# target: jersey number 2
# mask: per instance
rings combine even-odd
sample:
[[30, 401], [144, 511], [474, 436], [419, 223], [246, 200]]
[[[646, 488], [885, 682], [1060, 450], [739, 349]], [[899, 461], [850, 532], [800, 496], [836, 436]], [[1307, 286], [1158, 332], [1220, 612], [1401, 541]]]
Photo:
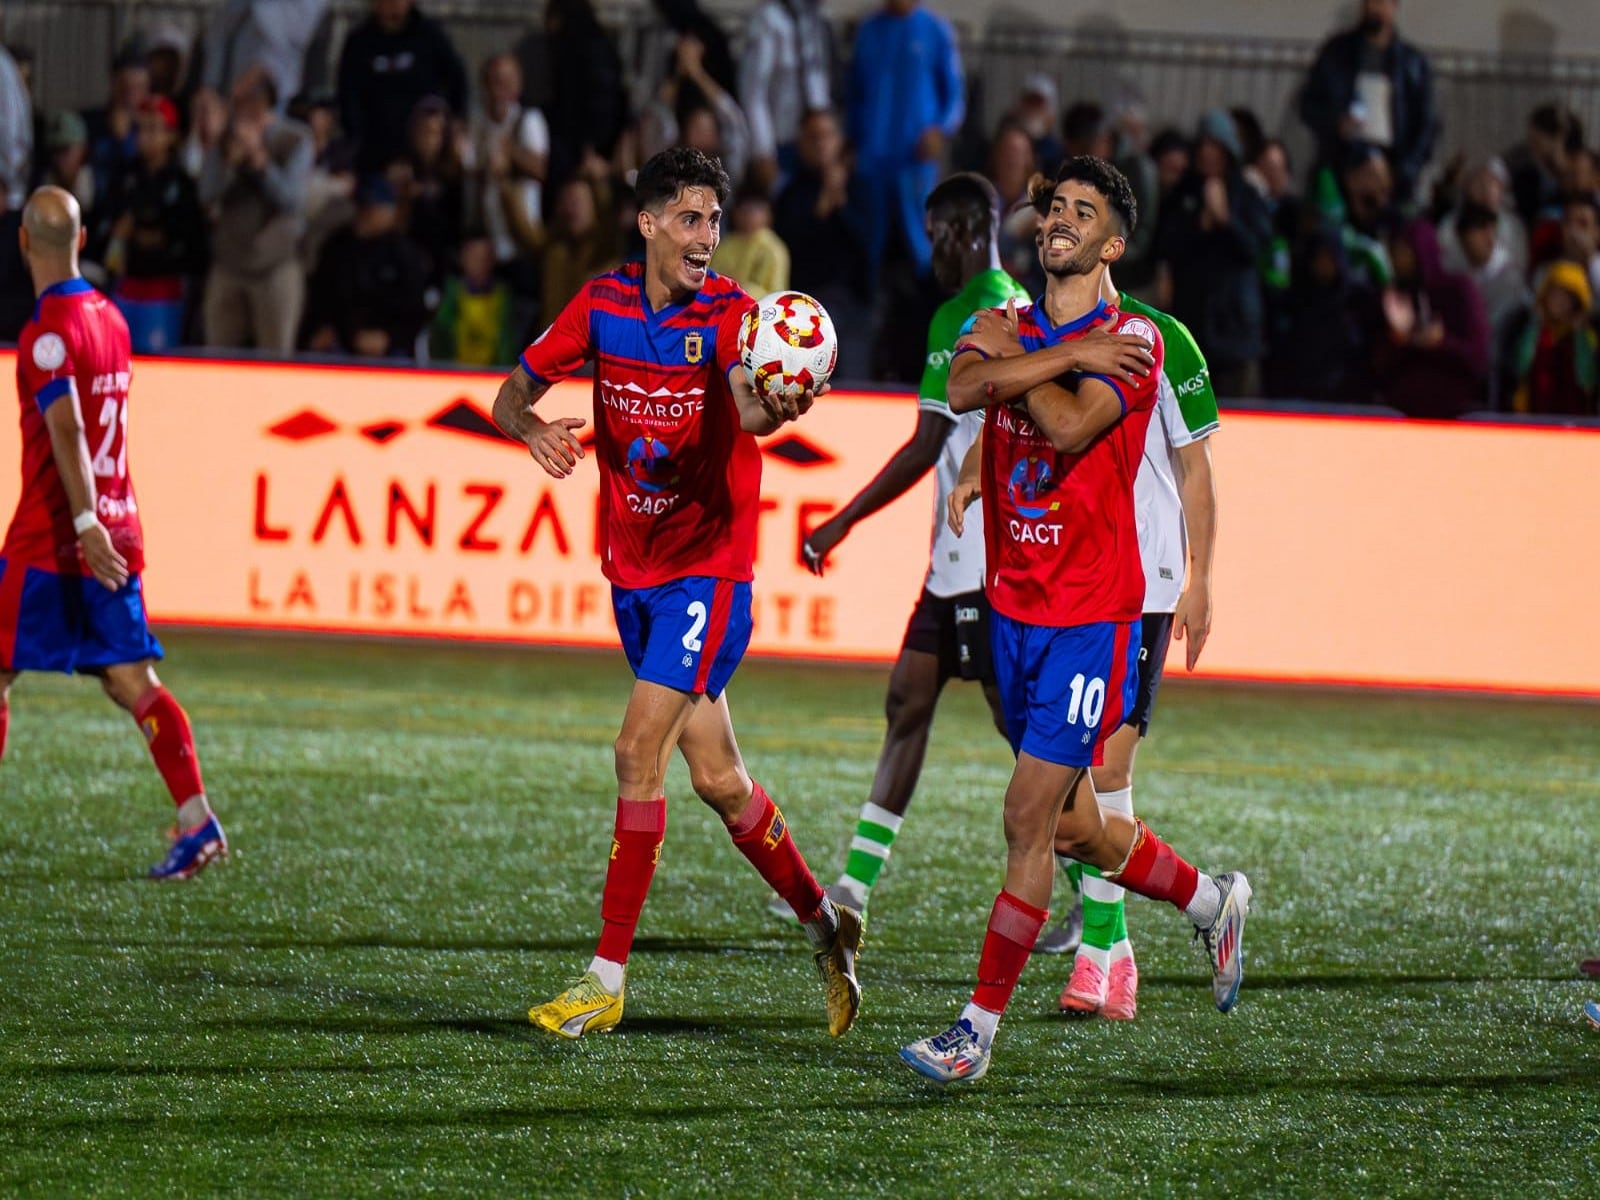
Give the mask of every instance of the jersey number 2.
[[681, 640], [685, 649], [696, 654], [703, 649], [703, 644], [699, 636], [704, 629], [708, 618], [707, 608], [702, 601], [694, 601], [687, 607], [686, 615], [692, 618], [692, 624]]

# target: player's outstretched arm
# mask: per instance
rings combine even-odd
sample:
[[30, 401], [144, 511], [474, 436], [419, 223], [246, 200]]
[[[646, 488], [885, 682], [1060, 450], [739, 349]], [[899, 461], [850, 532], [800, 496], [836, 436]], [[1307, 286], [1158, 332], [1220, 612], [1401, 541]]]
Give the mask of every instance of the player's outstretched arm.
[[826, 557], [848, 534], [855, 524], [896, 500], [923, 478], [936, 462], [953, 427], [951, 420], [933, 412], [921, 411], [912, 438], [897, 450], [873, 479], [834, 516], [807, 536], [801, 546], [805, 564], [814, 574], [821, 575]]
[[127, 583], [129, 575], [126, 559], [115, 549], [108, 532], [98, 519], [96, 489], [77, 393], [74, 387], [55, 399], [45, 411], [45, 420], [51, 442], [54, 462], [67, 495], [84, 560], [94, 578], [108, 589], [117, 590]]
[[964, 529], [964, 515], [967, 508], [981, 497], [981, 465], [983, 438], [981, 432], [963, 459], [956, 484], [947, 501], [947, 523], [956, 536], [962, 536]]
[[534, 404], [548, 389], [548, 385], [535, 380], [519, 365], [512, 370], [501, 386], [494, 403], [493, 418], [503, 432], [527, 446], [531, 457], [553, 477], [560, 479], [570, 475], [584, 454], [575, 432], [587, 423], [580, 417], [560, 417], [547, 423], [535, 413]]
[[1186, 663], [1188, 671], [1194, 669], [1208, 638], [1212, 617], [1211, 582], [1217, 508], [1209, 438], [1203, 438], [1179, 448], [1176, 453], [1179, 475], [1179, 492], [1190, 549], [1189, 578], [1174, 614], [1174, 636], [1187, 642]]

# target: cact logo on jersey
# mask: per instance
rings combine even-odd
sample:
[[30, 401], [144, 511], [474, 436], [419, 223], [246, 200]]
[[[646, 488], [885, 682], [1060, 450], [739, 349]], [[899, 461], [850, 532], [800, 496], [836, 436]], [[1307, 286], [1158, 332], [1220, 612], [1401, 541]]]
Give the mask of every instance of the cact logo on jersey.
[[1028, 503], [1037, 500], [1054, 490], [1056, 483], [1050, 464], [1038, 457], [1030, 456], [1018, 461], [1012, 470], [1008, 487], [1010, 498], [1020, 514], [1030, 519], [1038, 519], [1059, 505], [1056, 504], [1042, 505]]
[[627, 461], [629, 474], [636, 485], [646, 492], [659, 493], [678, 484], [679, 476], [677, 467], [671, 456], [670, 447], [661, 440], [647, 434], [635, 438], [629, 447]]

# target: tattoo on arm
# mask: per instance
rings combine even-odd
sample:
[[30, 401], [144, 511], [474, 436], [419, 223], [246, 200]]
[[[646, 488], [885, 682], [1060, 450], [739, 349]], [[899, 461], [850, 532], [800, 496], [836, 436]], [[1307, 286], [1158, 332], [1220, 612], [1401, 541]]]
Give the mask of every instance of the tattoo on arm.
[[500, 429], [513, 439], [525, 442], [537, 419], [531, 408], [548, 389], [548, 384], [535, 381], [521, 366], [513, 369], [502, 384], [494, 402], [493, 419]]

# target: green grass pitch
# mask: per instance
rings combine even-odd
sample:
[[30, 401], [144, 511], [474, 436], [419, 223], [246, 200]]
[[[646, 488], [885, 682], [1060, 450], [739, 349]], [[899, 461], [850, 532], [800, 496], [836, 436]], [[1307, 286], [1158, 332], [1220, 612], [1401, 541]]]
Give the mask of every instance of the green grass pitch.
[[[1001, 1031], [993, 1070], [976, 1088], [938, 1092], [896, 1061], [901, 1043], [946, 1026], [967, 994], [1002, 859], [999, 801], [1010, 759], [971, 688], [953, 687], [940, 714], [921, 790], [872, 905], [859, 1026], [839, 1042], [826, 1037], [819, 987], [800, 934], [767, 917], [765, 889], [673, 767], [668, 839], [631, 968], [623, 1029], [573, 1045], [533, 1031], [524, 1013], [579, 971], [592, 950], [614, 795], [609, 749], [629, 681], [620, 656], [175, 634], [164, 676], [194, 717], [210, 789], [235, 846], [232, 861], [183, 886], [143, 883], [171, 813], [135, 730], [88, 682], [29, 676], [14, 691], [10, 753], [0, 772], [0, 1195], [590, 1195], [595, 1196], [1594, 1195], [1600, 1179], [1600, 1039], [1578, 1012], [1600, 985], [1577, 976], [1576, 960], [1600, 951], [1600, 708], [1548, 703], [1169, 685], [1139, 766], [1138, 808], [1184, 852], [1210, 868], [1247, 867], [1257, 891], [1244, 992], [1231, 1017], [1213, 1011], [1204, 963], [1177, 914], [1141, 900], [1128, 913], [1144, 977], [1136, 1023], [1069, 1023], [1053, 1014], [1066, 963], [1035, 956]], [[730, 693], [747, 761], [784, 806], [800, 845], [825, 882], [836, 874], [878, 750], [884, 671], [747, 663]]]

